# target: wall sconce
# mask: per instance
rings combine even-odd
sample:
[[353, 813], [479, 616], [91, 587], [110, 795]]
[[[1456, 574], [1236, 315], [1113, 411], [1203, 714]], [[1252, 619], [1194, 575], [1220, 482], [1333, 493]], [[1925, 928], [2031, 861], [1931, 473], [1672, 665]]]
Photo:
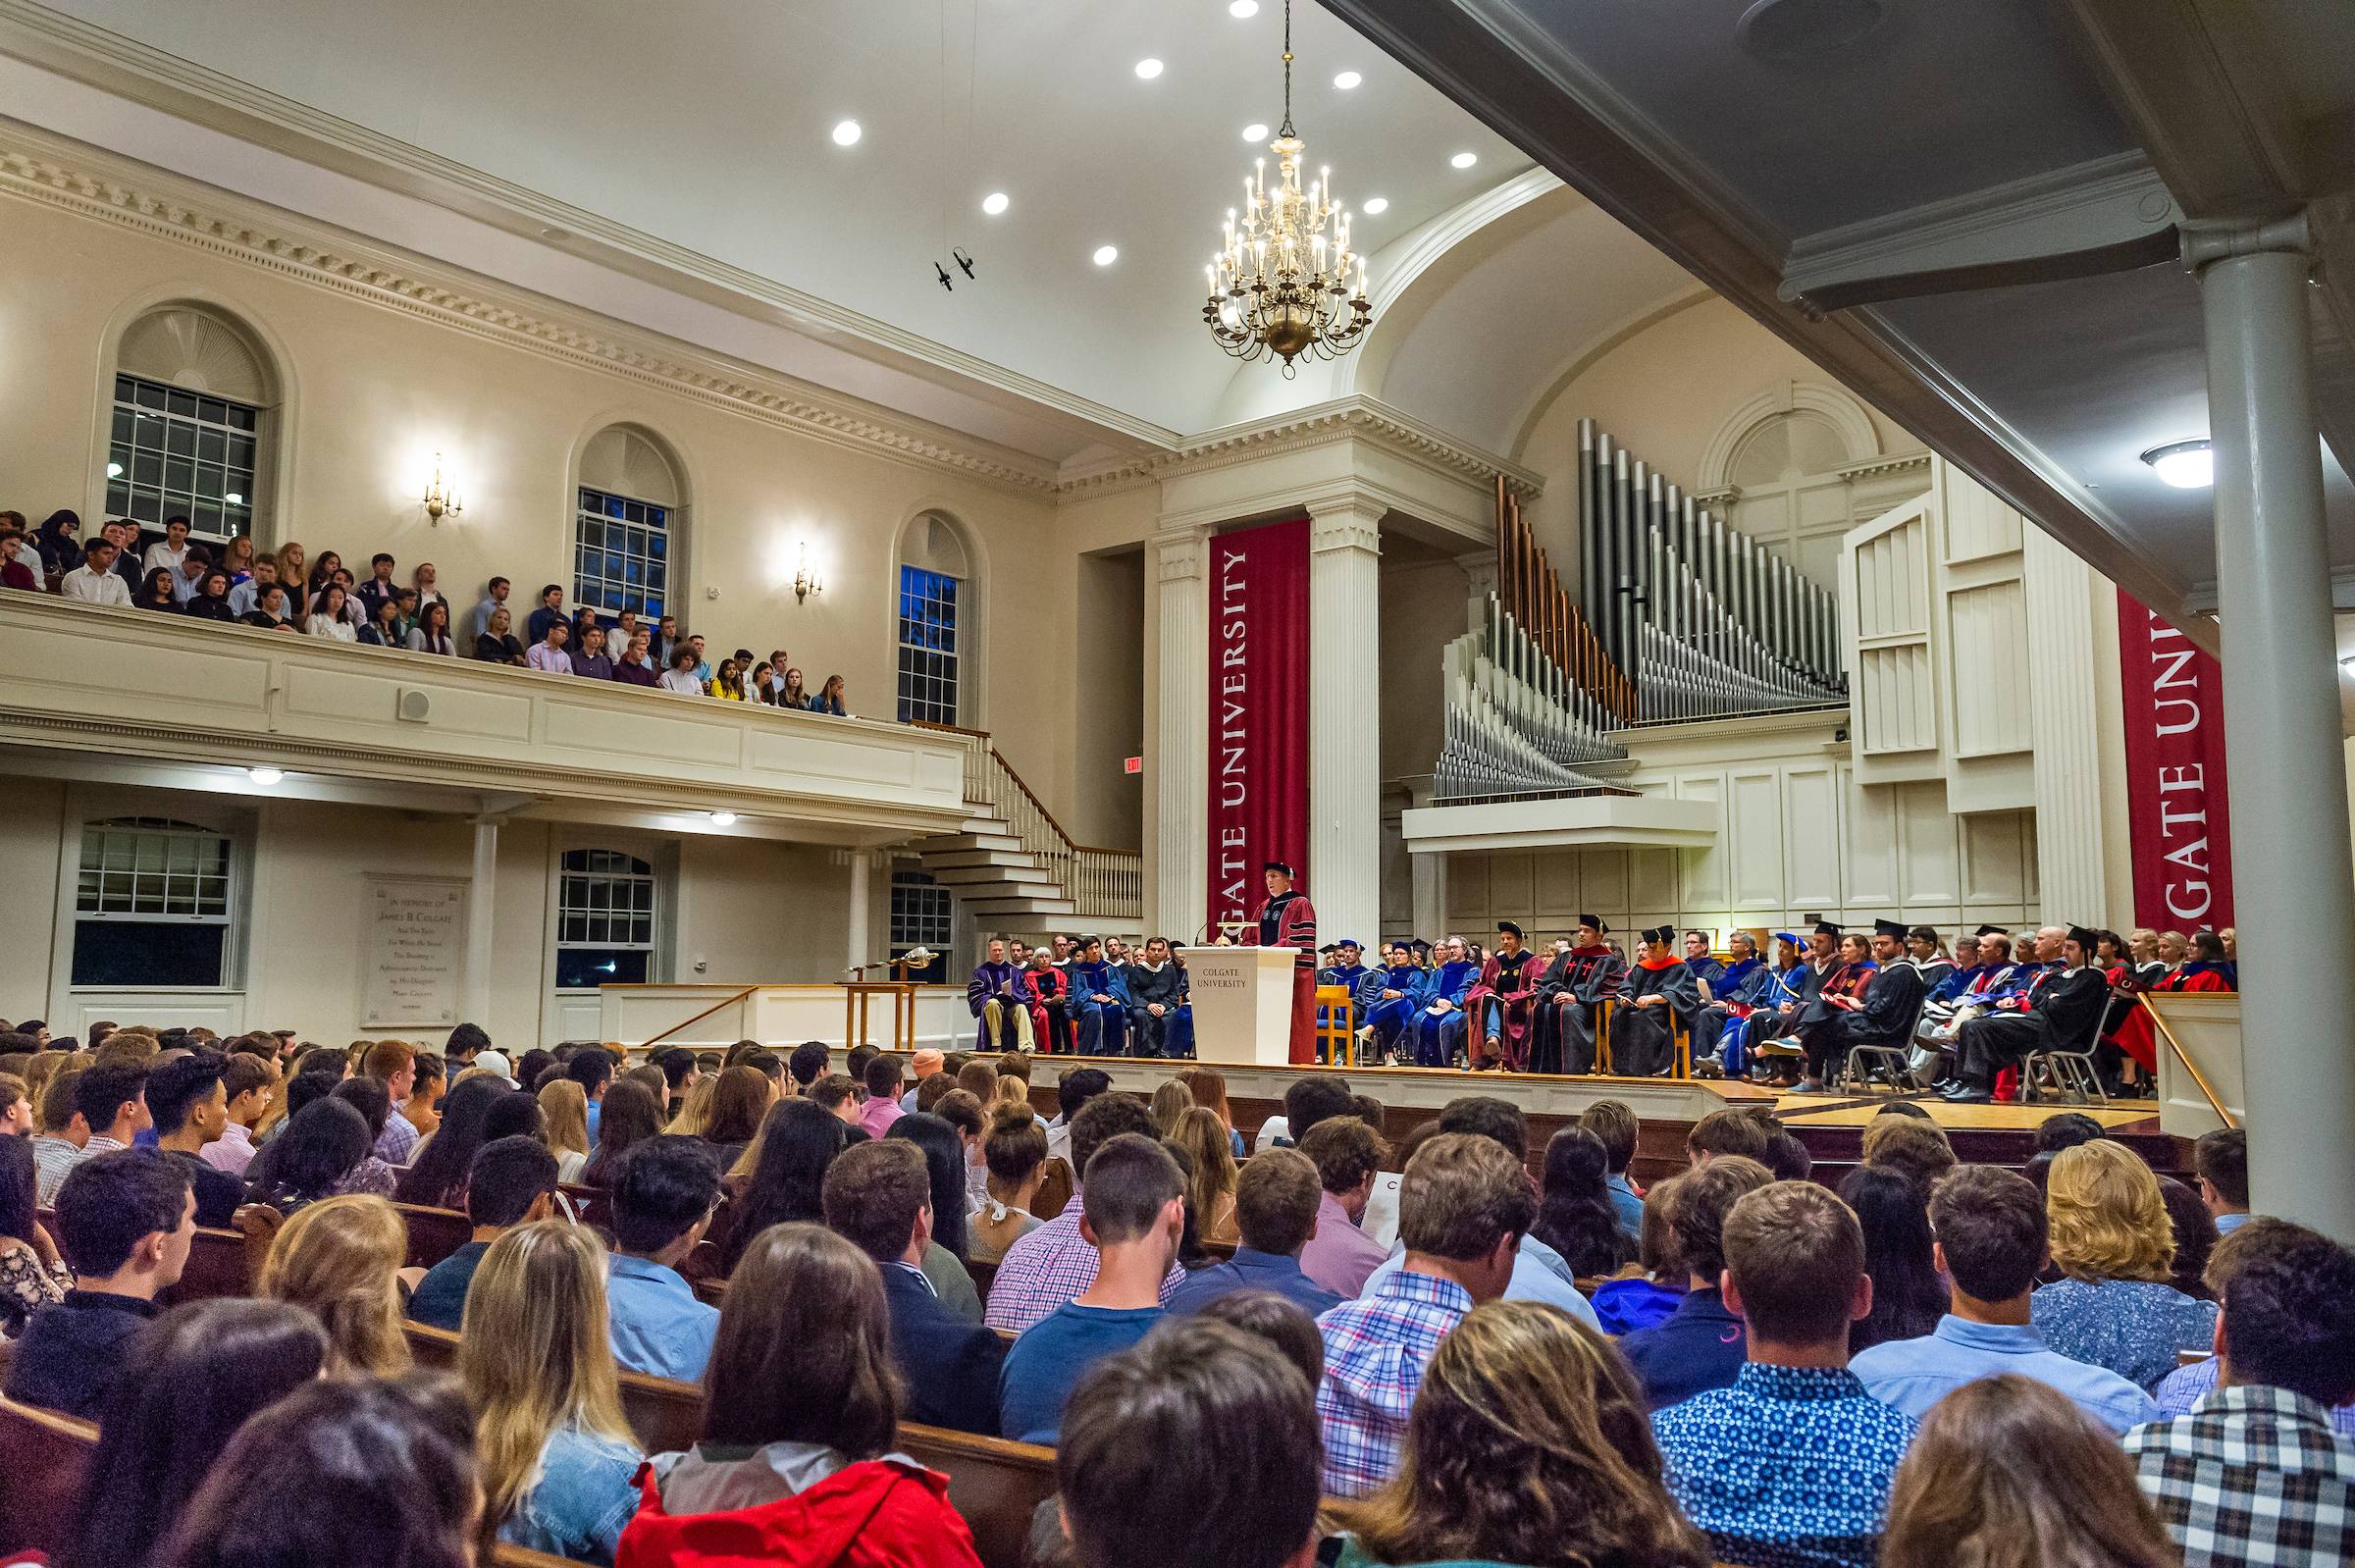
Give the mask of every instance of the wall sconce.
[[822, 594], [823, 584], [819, 575], [811, 565], [808, 545], [805, 541], [800, 547], [799, 558], [793, 584], [797, 603], [804, 603], [811, 595]]
[[459, 516], [463, 509], [453, 483], [445, 488], [442, 468], [442, 455], [438, 450], [435, 454], [433, 476], [423, 497], [423, 506], [432, 523], [437, 525], [445, 515]]

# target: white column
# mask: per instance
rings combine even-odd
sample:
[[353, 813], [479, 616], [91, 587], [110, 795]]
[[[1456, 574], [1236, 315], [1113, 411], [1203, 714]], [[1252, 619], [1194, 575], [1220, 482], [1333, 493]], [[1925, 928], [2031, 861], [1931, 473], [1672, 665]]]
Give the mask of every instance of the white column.
[[870, 877], [871, 853], [864, 848], [847, 851], [849, 869], [849, 903], [847, 928], [847, 967], [856, 967], [866, 965], [881, 955], [869, 951], [869, 920], [871, 902]]
[[1147, 764], [1155, 799], [1150, 915], [1152, 930], [1181, 944], [1193, 941], [1207, 915], [1208, 608], [1206, 596], [1207, 529], [1190, 527], [1162, 532], [1154, 542], [1153, 574], [1159, 599], [1156, 661], [1156, 725]]
[[1466, 631], [1477, 631], [1484, 623], [1487, 600], [1496, 592], [1498, 563], [1495, 549], [1491, 549], [1459, 554], [1454, 558], [1467, 577]]
[[2038, 878], [2045, 923], [2105, 925], [2113, 915], [2106, 872], [2099, 711], [2094, 693], [2093, 580], [2090, 568], [2029, 521], [2022, 521], [2022, 573], [2026, 611]]
[[2355, 1053], [2346, 1048], [2343, 1007], [2310, 972], [2316, 935], [2355, 930], [2355, 901], [2322, 478], [2312, 400], [2305, 219], [2251, 230], [2187, 235], [2186, 255], [2198, 270], [2205, 315], [2226, 735], [2252, 1194], [2255, 1211], [2293, 1220], [2355, 1243]]
[[471, 874], [467, 899], [467, 944], [462, 1000], [463, 1019], [488, 1027], [493, 1007], [494, 946], [496, 931], [495, 904], [499, 818], [486, 814], [472, 818], [474, 833]]
[[1442, 853], [1410, 853], [1412, 903], [1412, 931], [1406, 934], [1435, 942], [1445, 919], [1447, 857]]
[[1378, 686], [1380, 522], [1386, 508], [1370, 497], [1355, 495], [1335, 500], [1311, 500], [1310, 615], [1309, 855], [1306, 892], [1317, 911], [1321, 940], [1375, 940], [1380, 920], [1380, 809], [1379, 706], [1371, 699]]

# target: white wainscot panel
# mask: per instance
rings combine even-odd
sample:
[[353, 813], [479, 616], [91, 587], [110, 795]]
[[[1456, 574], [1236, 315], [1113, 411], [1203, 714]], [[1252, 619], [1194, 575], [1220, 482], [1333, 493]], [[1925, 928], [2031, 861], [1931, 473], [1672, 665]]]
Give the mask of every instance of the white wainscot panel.
[[2027, 832], [2028, 818], [2025, 812], [1985, 812], [1959, 818], [1962, 827], [1963, 893], [1962, 902], [1974, 906], [2028, 906], [2036, 897], [2030, 883], [2035, 853]]
[[1581, 858], [1581, 876], [1587, 912], [1604, 914], [1627, 911], [1630, 906], [1628, 856], [1624, 850], [1584, 851]]
[[1670, 918], [1677, 908], [1677, 850], [1642, 848], [1630, 851], [1630, 903], [1633, 910], [1654, 912], [1663, 919]]
[[1731, 906], [1738, 911], [1763, 913], [1780, 912], [1788, 906], [1784, 894], [1785, 870], [1781, 776], [1778, 770], [1733, 771], [1728, 781], [1727, 826], [1731, 841]]
[[1900, 786], [1870, 785], [1852, 788], [1849, 804], [1849, 854], [1846, 883], [1849, 901], [1858, 906], [1893, 910], [1898, 904], [1898, 826]]
[[54, 1037], [70, 1035], [85, 1042], [91, 1022], [106, 1019], [120, 1026], [147, 1025], [157, 1028], [200, 1026], [228, 1039], [245, 1031], [246, 996], [240, 992], [167, 993], [147, 991], [74, 990], [69, 996], [65, 1017], [53, 1015], [46, 1020]]
[[549, 745], [608, 757], [617, 750], [638, 756], [720, 767], [737, 767], [743, 758], [745, 729], [671, 718], [657, 713], [636, 713], [618, 717], [608, 708], [551, 701], [546, 705], [544, 716], [545, 738]]
[[1521, 918], [1530, 913], [1533, 901], [1533, 855], [1528, 852], [1492, 852], [1489, 915], [1493, 918]]
[[[348, 739], [356, 726], [394, 729], [387, 741], [395, 746], [434, 745], [429, 736], [464, 737], [515, 745], [531, 741], [531, 703], [524, 692], [495, 694], [421, 678], [415, 669], [388, 667], [380, 672], [346, 665], [292, 665], [285, 671], [284, 708], [288, 731]], [[429, 706], [430, 718], [422, 723], [400, 721], [397, 708], [404, 692], [421, 693]]]
[[1785, 769], [1785, 877], [1789, 909], [1800, 911], [1810, 909], [1835, 910], [1843, 904], [1840, 874], [1842, 848], [1838, 779], [1830, 766]]
[[1948, 810], [1944, 785], [1934, 781], [1891, 786], [1898, 811], [1901, 886], [1899, 903], [1907, 907], [1959, 905], [1962, 896], [1958, 819]]
[[1721, 771], [1679, 776], [1676, 792], [1680, 799], [1706, 802], [1717, 806], [1717, 843], [1705, 849], [1674, 851], [1681, 863], [1681, 894], [1678, 907], [1690, 911], [1722, 911], [1728, 905], [1727, 868], [1731, 858], [1726, 849], [1726, 819], [1723, 804], [1726, 777]]
[[1953, 669], [1966, 673], [1972, 688], [1967, 692], [1959, 689], [1954, 706], [1957, 755], [1963, 758], [2001, 755], [2025, 750], [2030, 744], [2030, 708], [2026, 689], [2027, 604], [2023, 583], [2014, 578], [1954, 592], [1948, 598]]
[[1582, 911], [1581, 896], [1580, 857], [1574, 849], [1537, 852], [1534, 858], [1536, 883], [1532, 908], [1539, 919], [1551, 925], [1564, 926], [1574, 923], [1576, 915]]
[[1449, 856], [1445, 880], [1445, 916], [1449, 924], [1469, 924], [1485, 919], [1490, 907], [1491, 854], [1484, 853], [1461, 853]]

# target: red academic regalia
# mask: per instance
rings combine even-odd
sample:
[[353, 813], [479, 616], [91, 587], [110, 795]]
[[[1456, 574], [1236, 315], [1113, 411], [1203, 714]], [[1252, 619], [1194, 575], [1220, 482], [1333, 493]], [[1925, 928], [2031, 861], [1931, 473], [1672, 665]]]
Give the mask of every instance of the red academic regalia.
[[1497, 1031], [1503, 1068], [1516, 1072], [1528, 1071], [1537, 988], [1546, 967], [1533, 950], [1525, 948], [1508, 958], [1500, 952], [1489, 954], [1478, 981], [1467, 994], [1463, 1008], [1470, 1022], [1466, 1048], [1478, 1066], [1485, 1050], [1486, 1007], [1496, 1003], [1499, 1023]]
[[[2112, 1038], [2123, 1054], [2135, 1061], [2146, 1071], [2156, 1073], [2156, 1033], [2149, 1011], [2138, 1003], [2126, 1011], [2125, 1017], [2114, 1031]], [[2213, 968], [2186, 965], [2169, 973], [2151, 985], [2150, 990], [2164, 993], [2227, 991], [2233, 988]]]
[[1033, 1025], [1033, 1038], [1041, 1052], [1053, 1050], [1061, 1043], [1052, 1026], [1049, 1003], [1068, 1003], [1069, 980], [1064, 970], [1054, 967], [1040, 968], [1025, 967], [1020, 972], [1018, 991], [1028, 1006]]
[[1289, 946], [1299, 950], [1294, 968], [1288, 1054], [1290, 1065], [1313, 1065], [1315, 1052], [1316, 918], [1312, 904], [1298, 891], [1287, 891], [1264, 902], [1256, 914], [1259, 924], [1259, 946]]

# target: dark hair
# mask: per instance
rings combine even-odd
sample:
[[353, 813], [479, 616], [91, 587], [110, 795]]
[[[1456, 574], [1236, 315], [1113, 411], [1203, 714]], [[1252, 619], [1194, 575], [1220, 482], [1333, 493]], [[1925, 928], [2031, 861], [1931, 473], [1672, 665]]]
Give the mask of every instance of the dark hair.
[[282, 1208], [326, 1197], [368, 1156], [373, 1142], [363, 1114], [346, 1101], [333, 1096], [316, 1100], [294, 1114], [257, 1155], [248, 1171], [248, 1198]]
[[1875, 1116], [1901, 1115], [1920, 1120], [1933, 1120], [1930, 1113], [1919, 1104], [1907, 1100], [1888, 1100], [1875, 1111]]
[[821, 1042], [808, 1041], [795, 1047], [788, 1058], [789, 1071], [796, 1083], [806, 1088], [826, 1072], [831, 1061], [829, 1048]]
[[105, 1278], [121, 1272], [144, 1236], [176, 1232], [186, 1213], [192, 1178], [184, 1162], [156, 1156], [144, 1150], [126, 1149], [99, 1154], [74, 1165], [54, 1196], [59, 1245], [76, 1276]]
[[445, 1056], [455, 1061], [462, 1053], [477, 1053], [491, 1047], [491, 1037], [480, 1025], [470, 1022], [461, 1022], [450, 1030], [445, 1045]]
[[98, 1063], [81, 1071], [76, 1082], [73, 1107], [83, 1119], [92, 1134], [100, 1134], [113, 1124], [123, 1104], [140, 1097], [148, 1072], [146, 1066], [118, 1061]]
[[2225, 1370], [2234, 1384], [2278, 1386], [2334, 1408], [2355, 1393], [2355, 1252], [2304, 1227], [2284, 1226], [2248, 1251], [2238, 1272], [2224, 1284], [2223, 1326]]
[[721, 1243], [724, 1261], [731, 1273], [754, 1238], [773, 1225], [792, 1223], [826, 1224], [822, 1187], [830, 1168], [847, 1146], [849, 1128], [841, 1120], [811, 1100], [793, 1097], [776, 1104], [765, 1119], [759, 1135], [760, 1155], [742, 1193], [731, 1204], [731, 1229]]
[[774, 1084], [780, 1082], [786, 1075], [785, 1066], [773, 1052], [757, 1048], [740, 1056], [735, 1065], [751, 1068], [760, 1072]]
[[962, 1262], [968, 1249], [966, 1205], [966, 1156], [963, 1141], [955, 1128], [943, 1119], [930, 1113], [914, 1113], [895, 1119], [884, 1137], [913, 1142], [922, 1151], [926, 1162], [934, 1211], [933, 1239]]
[[675, 1047], [657, 1053], [652, 1060], [652, 1065], [659, 1069], [669, 1089], [675, 1092], [697, 1069], [694, 1053], [684, 1048]]
[[909, 1141], [885, 1138], [847, 1151], [827, 1169], [822, 1189], [826, 1225], [879, 1263], [899, 1260], [907, 1250], [918, 1219], [931, 1200], [931, 1183], [923, 1150]]
[[1673, 1249], [1686, 1275], [1702, 1279], [1708, 1287], [1714, 1287], [1726, 1266], [1723, 1236], [1724, 1222], [1737, 1200], [1771, 1183], [1771, 1174], [1763, 1164], [1745, 1156], [1720, 1155], [1700, 1168], [1677, 1175], [1664, 1218], [1674, 1237]]
[[1081, 1178], [1082, 1212], [1100, 1246], [1135, 1241], [1149, 1234], [1168, 1203], [1184, 1198], [1187, 1185], [1178, 1164], [1149, 1131], [1122, 1133], [1106, 1140], [1088, 1160]]
[[513, 1091], [503, 1079], [488, 1074], [457, 1083], [444, 1099], [442, 1121], [432, 1138], [418, 1151], [414, 1162], [399, 1177], [396, 1195], [401, 1202], [431, 1207], [453, 1207], [463, 1193], [475, 1155], [486, 1141], [484, 1126], [491, 1106]]
[[1600, 1138], [1580, 1126], [1569, 1126], [1554, 1133], [1545, 1146], [1539, 1210], [1528, 1234], [1559, 1253], [1574, 1277], [1585, 1278], [1610, 1274], [1629, 1261], [1630, 1243], [1619, 1228], [1605, 1185], [1609, 1156]]
[[855, 1099], [858, 1088], [857, 1081], [847, 1074], [828, 1072], [809, 1086], [806, 1097], [829, 1112]]
[[99, 1437], [86, 1467], [73, 1543], [58, 1559], [62, 1568], [131, 1568], [147, 1563], [232, 1437], [250, 1417], [318, 1375], [328, 1355], [328, 1338], [317, 1318], [305, 1308], [264, 1299], [215, 1298], [176, 1306], [129, 1341], [129, 1358], [102, 1407]]
[[1776, 1126], [1770, 1133], [1764, 1162], [1778, 1180], [1806, 1180], [1812, 1176], [1812, 1160], [1804, 1143], [1786, 1127]]
[[1074, 1176], [1084, 1186], [1084, 1173], [1096, 1152], [1112, 1137], [1133, 1132], [1149, 1139], [1158, 1137], [1158, 1128], [1145, 1102], [1127, 1094], [1108, 1093], [1091, 1098], [1070, 1124], [1071, 1162]]
[[486, 1143], [480, 1148], [470, 1169], [466, 1194], [466, 1212], [476, 1226], [505, 1228], [520, 1223], [541, 1194], [554, 1191], [558, 1183], [558, 1165], [553, 1153], [541, 1141], [525, 1136], [508, 1136]]
[[846, 1055], [846, 1071], [864, 1086], [866, 1064], [879, 1054], [879, 1048], [866, 1044], [859, 1044], [851, 1047]]
[[1956, 1288], [1976, 1300], [1993, 1303], [2010, 1302], [2029, 1292], [2042, 1266], [2047, 1248], [2048, 1223], [2043, 1195], [2027, 1177], [1992, 1166], [1962, 1166], [1942, 1180], [1932, 1194], [1929, 1212], [1935, 1242], [1943, 1251], [1948, 1271]]
[[[37, 1220], [37, 1165], [29, 1137], [0, 1137], [0, 1235], [29, 1242]], [[0, 1326], [11, 1338], [22, 1328], [25, 1314], [12, 1297], [0, 1297]]]
[[1324, 1366], [1324, 1345], [1318, 1324], [1303, 1308], [1272, 1290], [1254, 1288], [1228, 1291], [1204, 1303], [1192, 1314], [1196, 1319], [1220, 1322], [1267, 1339], [1288, 1361], [1298, 1368], [1314, 1388], [1321, 1380]]
[[1064, 1072], [1059, 1079], [1056, 1092], [1059, 1108], [1067, 1125], [1072, 1124], [1080, 1109], [1090, 1101], [1110, 1091], [1112, 1086], [1109, 1074], [1102, 1070], [1091, 1068], [1076, 1068]]
[[183, 1128], [194, 1107], [209, 1097], [215, 1085], [222, 1082], [227, 1071], [227, 1059], [219, 1055], [195, 1054], [165, 1063], [150, 1071], [146, 1081], [146, 1100], [158, 1137], [169, 1136]]
[[978, 1140], [986, 1130], [982, 1102], [971, 1093], [956, 1088], [954, 1077], [945, 1072], [937, 1072], [924, 1079], [918, 1090], [916, 1111], [938, 1116], [961, 1134]]
[[585, 1092], [592, 1097], [614, 1078], [615, 1069], [612, 1057], [601, 1047], [590, 1047], [574, 1055], [566, 1067], [566, 1075], [573, 1081], [581, 1084]]
[[1597, 1137], [1605, 1147], [1607, 1174], [1618, 1174], [1627, 1171], [1636, 1150], [1640, 1122], [1632, 1107], [1619, 1100], [1608, 1099], [1596, 1102], [1580, 1114], [1577, 1124]]
[[[460, 1568], [474, 1560], [466, 1530], [477, 1495], [472, 1414], [454, 1379], [436, 1377], [401, 1381], [313, 1378], [246, 1422], [222, 1450], [151, 1568], [288, 1568], [326, 1563], [398, 1564], [402, 1568]], [[263, 1476], [270, 1479], [270, 1506], [255, 1506], [254, 1487]]]
[[878, 1055], [865, 1062], [863, 1073], [863, 1083], [871, 1097], [896, 1096], [902, 1079], [902, 1071], [898, 1058], [887, 1055]]
[[1949, 1307], [1949, 1293], [1934, 1265], [1932, 1234], [1927, 1206], [1921, 1188], [1905, 1174], [1873, 1167], [1858, 1167], [1841, 1181], [1839, 1195], [1855, 1213], [1862, 1235], [1864, 1269], [1874, 1282], [1870, 1314], [1849, 1325], [1851, 1354], [1886, 1341], [1920, 1337], [1933, 1332]]
[[367, 1124], [371, 1144], [381, 1135], [392, 1109], [388, 1086], [382, 1079], [369, 1076], [356, 1076], [339, 1082], [331, 1092], [332, 1097], [345, 1102], [360, 1112]]
[[1353, 1098], [1346, 1081], [1336, 1075], [1325, 1074], [1297, 1079], [1286, 1088], [1283, 1097], [1287, 1135], [1294, 1144], [1316, 1124], [1330, 1117], [1353, 1115]]
[[2107, 1134], [2099, 1122], [2082, 1112], [2062, 1112], [2047, 1118], [2036, 1128], [2034, 1142], [2035, 1151], [2055, 1153], [2103, 1138]]
[[1242, 1246], [1277, 1255], [1296, 1255], [1316, 1232], [1323, 1190], [1314, 1164], [1296, 1149], [1269, 1149], [1244, 1164], [1234, 1182], [1234, 1215]]
[[1687, 1133], [1686, 1147], [1690, 1153], [1705, 1153], [1713, 1158], [1731, 1155], [1743, 1156], [1763, 1164], [1769, 1140], [1768, 1129], [1753, 1111], [1722, 1108], [1705, 1114]]
[[759, 1446], [781, 1440], [824, 1444], [854, 1461], [877, 1457], [891, 1444], [900, 1413], [899, 1381], [891, 1357], [889, 1317], [879, 1272], [871, 1259], [846, 1239], [817, 1225], [788, 1224], [768, 1228], [756, 1236], [731, 1279], [704, 1381], [705, 1410], [701, 1440], [710, 1444]]
[[[1438, 1120], [1440, 1132], [1473, 1134], [1489, 1137], [1499, 1144], [1518, 1161], [1526, 1163], [1528, 1152], [1527, 1121], [1520, 1109], [1509, 1102], [1491, 1096], [1464, 1096], [1451, 1101], [1442, 1109]], [[1293, 1134], [1295, 1143], [1299, 1134], [1296, 1130]]]
[[2160, 1176], [2157, 1179], [2175, 1244], [2170, 1275], [2176, 1289], [2199, 1300], [2212, 1299], [2203, 1276], [2220, 1237], [2214, 1218], [2196, 1191], [2172, 1176]]
[[585, 1185], [605, 1186], [613, 1164], [636, 1143], [662, 1133], [664, 1123], [659, 1100], [650, 1088], [625, 1076], [609, 1085], [601, 1104], [597, 1148], [581, 1172], [581, 1180]]
[[1191, 1318], [1167, 1322], [1130, 1350], [1106, 1357], [1081, 1377], [1065, 1409], [1057, 1451], [1057, 1481], [1079, 1562], [1086, 1568], [1275, 1568], [1296, 1554], [1315, 1530], [1323, 1452], [1312, 1384], [1268, 1340], [1226, 1324]]
[[534, 1093], [514, 1088], [493, 1101], [483, 1120], [483, 1137], [485, 1141], [518, 1135], [544, 1138], [544, 1119]]
[[2246, 1133], [2243, 1128], [2218, 1128], [2200, 1136], [2193, 1145], [2193, 1162], [2196, 1175], [2210, 1184], [2228, 1208], [2236, 1210], [2246, 1209], [2250, 1203]]
[[992, 1111], [990, 1123], [983, 1136], [983, 1156], [989, 1175], [1010, 1187], [1016, 1186], [1041, 1167], [1049, 1156], [1045, 1132], [1025, 1106], [1001, 1105]]
[[326, 1098], [342, 1079], [340, 1065], [322, 1060], [303, 1067], [288, 1080], [286, 1093], [287, 1116], [290, 1118], [316, 1101]]
[[619, 1249], [628, 1253], [651, 1254], [670, 1244], [710, 1213], [720, 1193], [720, 1169], [701, 1139], [665, 1134], [640, 1141], [615, 1163], [611, 1187], [612, 1224]]

